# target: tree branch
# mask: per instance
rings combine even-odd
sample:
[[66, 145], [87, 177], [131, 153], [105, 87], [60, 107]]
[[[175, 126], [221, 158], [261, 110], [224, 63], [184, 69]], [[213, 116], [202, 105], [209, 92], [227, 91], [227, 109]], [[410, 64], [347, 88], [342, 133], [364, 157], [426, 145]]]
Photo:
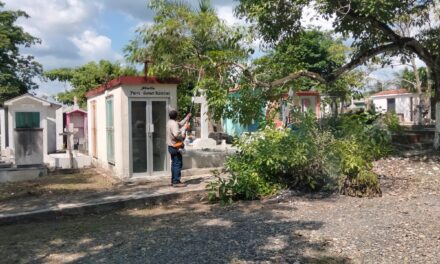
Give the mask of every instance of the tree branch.
[[361, 20], [366, 22], [370, 22], [372, 26], [378, 29], [388, 37], [390, 38], [390, 41], [395, 41], [401, 38], [401, 36], [399, 35], [386, 24], [378, 20], [374, 17], [368, 17], [362, 16], [352, 10], [351, 10], [345, 15], [350, 18], [350, 20], [356, 21], [357, 20]]
[[300, 71], [298, 72], [289, 74], [289, 75], [285, 77], [274, 81], [269, 84], [269, 87], [274, 87], [278, 86], [283, 85], [289, 82], [299, 78], [302, 77], [307, 77], [311, 79], [316, 80], [322, 83], [326, 83], [327, 82], [320, 74], [308, 71]]
[[385, 23], [380, 21], [374, 17], [369, 17], [361, 16], [352, 10], [346, 15], [352, 20], [360, 20], [371, 23], [372, 26], [382, 32], [386, 36], [394, 43], [400, 42], [405, 39], [406, 45], [404, 48], [416, 54], [428, 65], [434, 67], [435, 65], [432, 54], [418, 41], [414, 38], [401, 36], [398, 34], [390, 27]]
[[344, 73], [349, 71], [366, 62], [370, 59], [376, 56], [385, 52], [397, 50], [405, 47], [408, 42], [412, 41], [412, 38], [402, 38], [396, 42], [394, 42], [381, 46], [379, 46], [363, 52], [348, 63], [341, 67], [336, 70], [332, 73], [326, 78], [328, 82], [332, 82], [339, 78]]

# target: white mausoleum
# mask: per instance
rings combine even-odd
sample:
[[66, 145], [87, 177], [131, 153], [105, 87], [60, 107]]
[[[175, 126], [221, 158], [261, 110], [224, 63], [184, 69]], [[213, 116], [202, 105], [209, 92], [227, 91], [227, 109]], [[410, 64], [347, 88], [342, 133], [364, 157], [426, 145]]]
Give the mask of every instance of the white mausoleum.
[[[0, 109], [1, 131], [1, 151], [18, 166], [23, 166], [47, 163], [50, 161], [49, 154], [56, 151], [56, 110], [62, 106], [29, 94], [25, 94], [4, 102], [4, 107]], [[9, 151], [9, 155], [4, 153]]]
[[387, 112], [394, 112], [398, 116], [401, 123], [404, 124], [412, 124], [416, 123], [416, 116], [417, 106], [420, 100], [418, 94], [411, 93], [404, 89], [400, 89], [396, 90], [390, 90], [382, 91], [372, 95], [371, 99], [376, 111], [384, 113]]
[[87, 93], [88, 125], [88, 143], [89, 155], [93, 157], [95, 165], [110, 170], [116, 176], [125, 180], [133, 178], [139, 178], [155, 176], [170, 176], [170, 162], [166, 142], [166, 124], [168, 120], [168, 113], [171, 108], [177, 109], [177, 79], [160, 80], [154, 77], [119, 77]]

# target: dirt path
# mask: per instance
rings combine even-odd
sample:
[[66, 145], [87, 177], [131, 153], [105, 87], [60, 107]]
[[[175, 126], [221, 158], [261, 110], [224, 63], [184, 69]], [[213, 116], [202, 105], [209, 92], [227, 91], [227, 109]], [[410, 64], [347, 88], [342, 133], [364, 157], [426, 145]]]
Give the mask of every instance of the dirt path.
[[318, 197], [295, 196], [290, 192], [270, 200], [240, 203], [227, 207], [206, 204], [193, 199], [172, 205], [141, 210], [130, 210], [109, 214], [66, 219], [58, 221], [0, 227], [0, 262], [9, 263], [200, 263], [440, 263], [440, 164], [437, 157], [423, 160], [395, 159], [382, 160], [376, 163], [375, 170], [382, 175], [383, 198], [364, 199], [340, 196]]

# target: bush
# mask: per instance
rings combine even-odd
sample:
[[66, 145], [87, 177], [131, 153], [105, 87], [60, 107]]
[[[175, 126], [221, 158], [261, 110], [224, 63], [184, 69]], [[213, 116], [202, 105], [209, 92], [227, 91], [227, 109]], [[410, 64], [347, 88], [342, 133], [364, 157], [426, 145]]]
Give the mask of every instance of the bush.
[[333, 127], [331, 128], [337, 138], [342, 139], [348, 139], [356, 141], [358, 151], [362, 152], [361, 156], [369, 161], [372, 161], [388, 155], [391, 151], [391, 135], [388, 127], [383, 120], [383, 116], [380, 114], [375, 114], [368, 112], [361, 112], [359, 113], [342, 115], [338, 120], [339, 121], [333, 123]]
[[401, 133], [403, 129], [401, 125], [400, 126], [399, 117], [394, 113], [388, 112], [382, 115], [381, 115], [378, 121], [383, 124], [383, 125], [389, 132], [394, 133]]
[[363, 170], [358, 173], [356, 177], [343, 176], [341, 182], [341, 193], [345, 195], [352, 196], [362, 197], [366, 196], [370, 197], [381, 196], [381, 192], [380, 185], [377, 175], [370, 171]]
[[339, 189], [344, 194], [359, 196], [360, 193], [365, 193], [369, 196], [380, 195], [380, 187], [376, 175], [369, 171], [372, 167], [372, 161], [389, 153], [390, 139], [389, 133], [375, 122], [376, 118], [367, 114], [348, 115], [325, 125], [319, 125], [312, 114], [297, 115], [294, 131], [288, 128], [284, 129], [276, 129], [269, 126], [255, 133], [248, 135], [244, 135], [236, 141], [237, 153], [229, 157], [225, 165], [225, 170], [230, 176], [226, 178], [217, 175], [217, 180], [208, 186], [210, 200], [220, 199], [223, 203], [229, 203], [237, 199], [256, 199], [275, 194], [280, 188], [287, 187], [307, 191], [334, 191]]

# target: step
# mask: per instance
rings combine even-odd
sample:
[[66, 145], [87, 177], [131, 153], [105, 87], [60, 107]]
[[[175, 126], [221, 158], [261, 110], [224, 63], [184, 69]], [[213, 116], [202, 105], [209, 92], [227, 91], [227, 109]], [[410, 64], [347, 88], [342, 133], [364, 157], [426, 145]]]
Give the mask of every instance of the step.
[[201, 182], [203, 183], [190, 185], [184, 188], [175, 188], [168, 186], [151, 189], [147, 192], [146, 190], [138, 190], [129, 194], [104, 195], [95, 199], [82, 202], [68, 203], [60, 203], [55, 206], [14, 213], [0, 213], [0, 225], [4, 225], [47, 220], [55, 220], [61, 217], [105, 213], [123, 209], [142, 208], [166, 203], [170, 203], [174, 201], [192, 198], [201, 200], [205, 194], [206, 182]]
[[207, 174], [212, 174], [212, 171], [216, 171], [214, 170], [220, 171], [224, 168], [222, 167], [213, 167], [209, 168], [198, 168], [182, 170], [182, 177], [189, 176], [193, 176]]
[[419, 150], [432, 149], [433, 147], [433, 142], [426, 142], [414, 143], [406, 144], [394, 142], [391, 144], [398, 149], [413, 150]]
[[435, 150], [431, 149], [426, 149], [422, 150], [406, 150], [399, 153], [399, 155], [407, 158], [412, 157], [424, 155], [428, 155], [434, 153], [438, 153]]
[[11, 162], [0, 161], [0, 168], [11, 168], [13, 167], [13, 163]]

